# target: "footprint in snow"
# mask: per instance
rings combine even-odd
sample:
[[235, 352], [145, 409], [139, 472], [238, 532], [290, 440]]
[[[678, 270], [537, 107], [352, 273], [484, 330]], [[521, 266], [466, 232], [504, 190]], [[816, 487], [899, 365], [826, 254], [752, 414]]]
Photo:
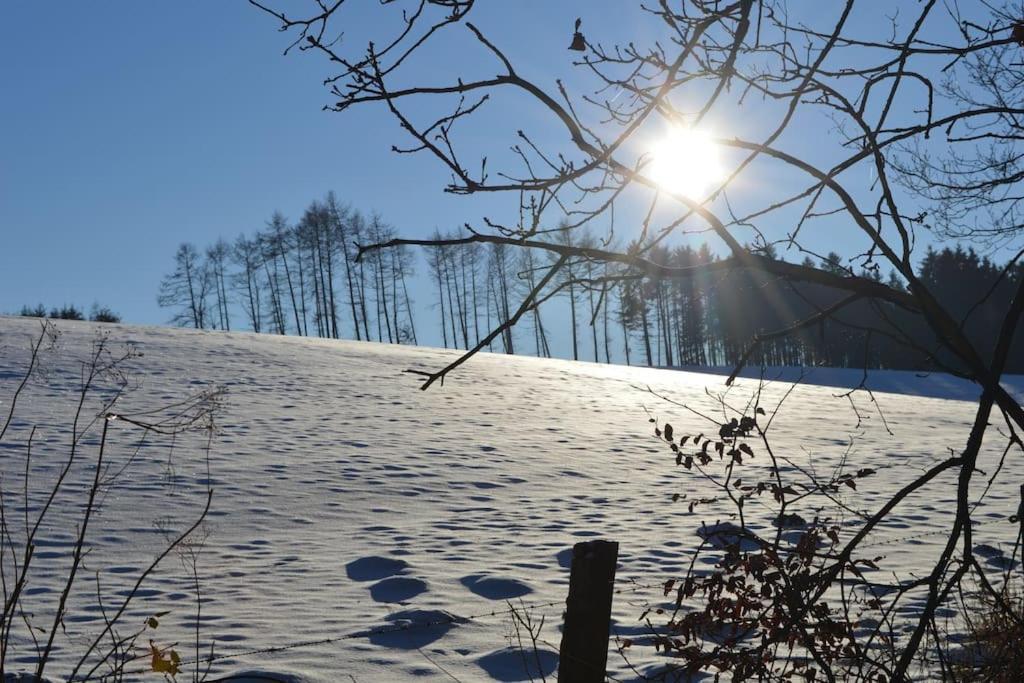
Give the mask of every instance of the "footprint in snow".
[[378, 582], [370, 587], [370, 595], [376, 602], [395, 603], [407, 602], [427, 591], [427, 584], [419, 579], [403, 577], [391, 577]]
[[[558, 654], [545, 648], [540, 648], [526, 657], [520, 649], [506, 648], [485, 655], [477, 660], [477, 664], [494, 680], [506, 682], [530, 681], [551, 676], [557, 667], [558, 661]], [[541, 671], [537, 671], [537, 663], [539, 659]]]
[[524, 583], [514, 579], [489, 577], [482, 575], [468, 575], [459, 579], [462, 584], [475, 594], [490, 600], [506, 600], [523, 596], [533, 592], [533, 589]]
[[[370, 642], [376, 645], [393, 649], [412, 650], [424, 647], [439, 639], [457, 625], [467, 623], [466, 620], [441, 610], [425, 610], [411, 609], [396, 612], [388, 616], [387, 620], [396, 628], [392, 631], [385, 629], [372, 633], [369, 637]], [[419, 625], [431, 623], [430, 627], [402, 629], [402, 627]]]
[[274, 683], [306, 683], [306, 679], [298, 675], [289, 674], [259, 670], [248, 670], [235, 673], [223, 680], [229, 680], [233, 683], [263, 683], [267, 681], [274, 681]]
[[367, 556], [348, 563], [345, 567], [348, 578], [355, 581], [374, 581], [397, 575], [404, 572], [409, 566], [404, 560], [377, 556]]

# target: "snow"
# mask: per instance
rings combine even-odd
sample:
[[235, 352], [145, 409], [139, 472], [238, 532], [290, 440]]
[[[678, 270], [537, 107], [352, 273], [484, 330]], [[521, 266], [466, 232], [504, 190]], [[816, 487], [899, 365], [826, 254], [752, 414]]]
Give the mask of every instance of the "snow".
[[[764, 378], [768, 380], [847, 389], [857, 388], [862, 385], [871, 391], [954, 400], [975, 401], [980, 395], [980, 388], [968, 380], [944, 373], [900, 370], [868, 370], [866, 374], [862, 369], [817, 367], [805, 368], [771, 366], [763, 367], [744, 367], [739, 376], [754, 379]], [[1019, 400], [1024, 399], [1024, 375], [1005, 375], [1002, 382], [1003, 387]], [[732, 373], [733, 367], [699, 367], [681, 366], [678, 370], [728, 376]]]
[[[645, 632], [638, 618], [646, 605], [660, 600], [658, 585], [684, 571], [704, 525], [728, 522], [724, 507], [700, 506], [690, 515], [685, 505], [703, 491], [653, 436], [647, 411], [682, 433], [706, 431], [709, 425], [687, 410], [660, 400], [649, 389], [709, 415], [722, 412], [713, 395], [726, 391], [720, 375], [482, 354], [425, 393], [408, 369], [435, 370], [455, 357], [452, 351], [354, 342], [62, 322], [61, 354], [46, 357], [46, 381], [32, 384], [0, 449], [5, 496], [19, 497], [28, 429], [40, 425], [30, 471], [39, 488], [54, 475], [68, 440], [78, 365], [101, 328], [116, 342], [133, 342], [144, 355], [130, 362], [138, 387], [122, 400], [124, 412], [152, 407], [217, 384], [228, 388], [227, 402], [205, 471], [201, 434], [177, 440], [172, 453], [158, 443], [140, 449], [89, 528], [92, 541], [49, 675], [61, 676], [85, 637], [103, 624], [95, 599], [97, 576], [108, 604], [115, 604], [166, 541], [160, 527], [180, 529], [201, 510], [207, 480], [214, 490], [208, 533], [197, 563], [201, 589], [200, 654], [223, 656], [210, 670], [217, 675], [247, 672], [248, 680], [330, 681], [433, 680], [529, 680], [525, 666], [554, 672], [572, 543], [602, 537], [620, 542], [614, 632], [634, 639]], [[907, 373], [873, 372], [874, 399], [855, 393], [853, 405], [836, 387], [803, 385], [790, 394], [773, 427], [775, 446], [799, 464], [824, 471], [842, 460], [880, 472], [842, 495], [854, 507], [873, 511], [897, 488], [963, 443], [973, 413], [969, 387]], [[956, 496], [951, 474], [897, 509], [869, 550], [883, 556], [882, 569], [904, 578], [927, 570], [939, 551]], [[173, 555], [147, 583], [124, 622], [134, 625], [163, 610], [160, 627], [143, 635], [195, 659], [196, 595], [187, 567]], [[76, 506], [70, 494], [58, 499], [58, 520], [44, 529], [26, 599], [41, 624], [52, 614], [74, 539]], [[1005, 520], [1017, 508], [1021, 465], [1015, 458], [975, 515], [988, 566], [998, 568], [1017, 529]], [[39, 321], [0, 317], [0, 413], [5, 415]], [[523, 659], [507, 609], [510, 602], [545, 620], [539, 657]], [[8, 667], [30, 669], [36, 655], [20, 631]], [[757, 382], [741, 379], [725, 398], [742, 407]], [[771, 381], [761, 400], [770, 411], [789, 385]], [[609, 671], [621, 681], [637, 677], [612, 651]], [[753, 528], [772, 529], [771, 510], [750, 508]], [[980, 468], [990, 473], [1002, 450], [995, 440], [984, 452]], [[118, 444], [130, 444], [131, 430], [114, 422], [111, 438]], [[635, 650], [640, 669], [659, 665], [656, 656]], [[89, 437], [81, 450], [95, 457], [96, 439]], [[128, 450], [121, 445], [110, 457], [127, 462]], [[813, 509], [790, 510], [811, 519]], [[894, 436], [880, 424], [879, 408]]]

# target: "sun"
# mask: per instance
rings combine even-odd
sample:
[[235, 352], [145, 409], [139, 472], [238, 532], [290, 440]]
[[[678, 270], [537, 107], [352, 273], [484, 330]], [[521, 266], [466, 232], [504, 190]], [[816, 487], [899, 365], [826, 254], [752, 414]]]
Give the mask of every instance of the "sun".
[[725, 178], [719, 152], [719, 148], [706, 131], [690, 128], [677, 127], [670, 130], [666, 136], [656, 143], [651, 152], [651, 161], [649, 167], [649, 175], [660, 187], [669, 192], [680, 194], [694, 200], [705, 199], [713, 184]]

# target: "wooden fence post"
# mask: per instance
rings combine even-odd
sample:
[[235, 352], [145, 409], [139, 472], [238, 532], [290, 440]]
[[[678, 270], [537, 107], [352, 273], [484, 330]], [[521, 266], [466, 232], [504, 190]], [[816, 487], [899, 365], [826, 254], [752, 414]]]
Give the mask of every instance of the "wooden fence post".
[[559, 683], [604, 683], [606, 670], [611, 613], [618, 549], [618, 542], [596, 540], [574, 544], [568, 597], [567, 597], [557, 679]]

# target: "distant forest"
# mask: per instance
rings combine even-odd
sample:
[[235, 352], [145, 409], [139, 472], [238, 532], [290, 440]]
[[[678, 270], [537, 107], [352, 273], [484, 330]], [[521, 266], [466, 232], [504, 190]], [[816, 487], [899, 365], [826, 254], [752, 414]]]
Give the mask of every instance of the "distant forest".
[[60, 307], [53, 307], [48, 310], [42, 303], [32, 306], [24, 305], [17, 315], [28, 317], [83, 321], [87, 319], [93, 322], [112, 323], [118, 323], [122, 321], [120, 315], [112, 311], [109, 307], [93, 304], [87, 318], [84, 310], [73, 304], [65, 304]]
[[[444, 347], [468, 349], [513, 314], [523, 296], [537, 284], [536, 272], [547, 265], [535, 251], [496, 244], [469, 243], [426, 248], [423, 257], [432, 291], [416, 291], [416, 253], [408, 245], [368, 252], [356, 262], [357, 245], [385, 242], [395, 237], [395, 230], [377, 214], [364, 215], [329, 194], [322, 200], [313, 201], [294, 225], [276, 212], [261, 231], [228, 242], [221, 239], [201, 250], [186, 242], [175, 253], [175, 268], [161, 283], [158, 304], [173, 310], [173, 323], [198, 328], [231, 330], [234, 325], [257, 332], [417, 344], [417, 324], [438, 326]], [[544, 303], [491, 343], [489, 350], [551, 357], [551, 333], [568, 334], [573, 359], [655, 366], [731, 366], [743, 359], [748, 364], [958, 370], [918, 314], [865, 299], [847, 306], [832, 320], [773, 334], [842, 300], [847, 294], [817, 285], [791, 285], [783, 291], [769, 287], [765, 274], [734, 270], [715, 277], [654, 281], [637, 272], [612, 271], [613, 267], [580, 259], [572, 263]], [[1020, 266], [1004, 268], [966, 248], [929, 249], [920, 264], [920, 279], [957, 317], [979, 348], [992, 349], [994, 327], [1024, 271]], [[681, 267], [717, 260], [707, 245], [666, 247], [634, 244], [652, 263]], [[818, 265], [836, 274], [883, 279], [876, 267], [854, 270], [839, 254], [829, 253]], [[1024, 372], [1024, 343], [1018, 334], [1007, 371]], [[430, 299], [434, 312], [429, 322], [414, 316], [413, 295]], [[588, 242], [567, 230], [553, 233], [553, 239], [579, 245]], [[889, 273], [887, 283], [902, 288], [899, 278]], [[434, 238], [466, 236], [462, 230]]]

